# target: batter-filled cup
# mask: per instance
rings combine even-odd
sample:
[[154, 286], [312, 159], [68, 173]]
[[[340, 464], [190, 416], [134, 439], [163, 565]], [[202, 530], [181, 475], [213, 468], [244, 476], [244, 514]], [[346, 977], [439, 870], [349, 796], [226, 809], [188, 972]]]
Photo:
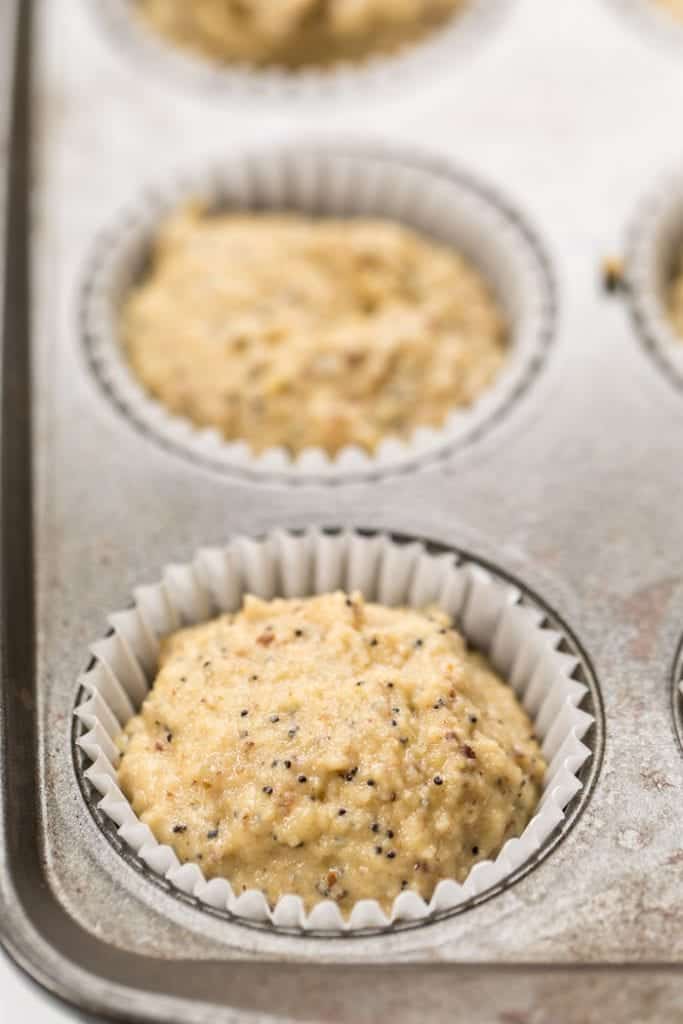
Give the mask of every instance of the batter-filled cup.
[[[419, 159], [394, 150], [305, 146], [264, 151], [232, 160], [144, 199], [107, 232], [94, 257], [84, 294], [83, 319], [87, 355], [106, 393], [142, 431], [171, 449], [216, 468], [254, 478], [292, 482], [367, 479], [441, 458], [490, 427], [525, 389], [544, 358], [554, 325], [554, 285], [539, 241], [509, 204], [447, 164]], [[485, 280], [506, 325], [506, 347], [503, 362], [491, 384], [470, 405], [455, 407], [440, 426], [419, 426], [409, 435], [399, 438], [388, 434], [373, 451], [347, 445], [333, 454], [313, 446], [294, 453], [278, 445], [257, 453], [241, 439], [227, 440], [216, 428], [199, 428], [189, 418], [173, 413], [145, 389], [127, 361], [122, 340], [121, 311], [126, 299], [145, 276], [154, 242], [169, 217], [193, 199], [219, 212], [292, 213], [314, 218], [382, 220], [397, 223], [459, 254]]]
[[675, 172], [662, 179], [642, 203], [631, 230], [626, 252], [626, 275], [632, 311], [639, 334], [647, 348], [667, 374], [679, 387], [683, 384], [683, 282], [683, 256], [683, 173]]
[[[325, 61], [325, 54], [300, 61], [298, 66], [285, 66], [276, 51], [268, 60], [268, 49], [250, 60], [248, 48], [242, 50], [242, 60], [203, 52], [201, 47], [180, 45], [172, 36], [159, 31], [154, 22], [136, 10], [136, 0], [88, 0], [92, 10], [117, 44], [143, 67], [157, 71], [182, 88], [197, 90], [214, 99], [232, 98], [241, 101], [296, 104], [299, 110], [320, 110], [326, 105], [378, 101], [383, 97], [397, 97], [425, 82], [450, 75], [496, 24], [513, 0], [463, 0], [454, 4], [451, 15], [439, 19], [422, 31], [417, 24], [412, 40], [409, 32], [403, 42], [390, 48], [370, 45], [357, 54]], [[286, 12], [281, 12], [276, 29], [286, 29]], [[263, 25], [264, 33], [273, 41], [274, 35], [266, 19]], [[350, 19], [358, 18], [360, 8], [348, 6]], [[292, 40], [301, 39], [301, 33], [293, 29]]]
[[[336, 932], [385, 927], [404, 921], [417, 922], [450, 910], [503, 883], [535, 858], [561, 825], [566, 807], [583, 786], [578, 773], [592, 753], [582, 741], [594, 719], [580, 707], [589, 690], [575, 676], [579, 658], [565, 652], [562, 633], [548, 626], [542, 611], [528, 602], [516, 587], [450, 552], [381, 535], [311, 531], [299, 536], [280, 530], [263, 539], [236, 538], [225, 548], [201, 550], [191, 565], [167, 567], [161, 583], [137, 589], [133, 609], [110, 616], [111, 636], [92, 646], [93, 664], [81, 678], [76, 714], [83, 734], [76, 740], [88, 764], [83, 775], [101, 812], [116, 825], [119, 835], [147, 870], [162, 876], [177, 890], [235, 918], [287, 928]], [[239, 611], [247, 594], [267, 602], [277, 596], [292, 599], [340, 592], [391, 608], [432, 609], [432, 615], [447, 614], [469, 645], [483, 655], [494, 672], [513, 690], [533, 725], [546, 765], [539, 805], [520, 835], [507, 841], [492, 859], [480, 860], [460, 882], [442, 877], [427, 900], [407, 886], [385, 910], [374, 899], [362, 898], [343, 915], [334, 899], [323, 898], [306, 908], [300, 896], [284, 891], [269, 901], [261, 890], [235, 891], [228, 877], [205, 878], [199, 861], [181, 863], [171, 845], [162, 845], [138, 818], [118, 785], [119, 735], [141, 705], [156, 676], [161, 639], [183, 627], [205, 623], [221, 613]], [[449, 782], [437, 774], [428, 782], [435, 793]], [[425, 713], [438, 719], [442, 706], [439, 701]], [[463, 748], [468, 759], [477, 755], [467, 744]], [[437, 618], [429, 628], [447, 630]], [[399, 741], [401, 708], [395, 710]], [[258, 642], [269, 647], [268, 629]], [[371, 837], [373, 842], [385, 843], [384, 834]], [[240, 722], [249, 727], [247, 707]], [[391, 857], [390, 841], [381, 854]], [[160, 748], [174, 737], [160, 737]]]

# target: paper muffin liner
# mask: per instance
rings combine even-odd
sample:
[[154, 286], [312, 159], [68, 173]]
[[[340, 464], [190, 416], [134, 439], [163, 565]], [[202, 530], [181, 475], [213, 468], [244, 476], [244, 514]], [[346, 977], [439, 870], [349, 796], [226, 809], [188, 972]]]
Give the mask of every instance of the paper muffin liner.
[[627, 246], [626, 275], [632, 311], [640, 338], [661, 367], [678, 387], [683, 388], [683, 340], [674, 327], [668, 312], [667, 289], [675, 272], [683, 269], [683, 168], [663, 178], [642, 204], [631, 231]]
[[[542, 362], [553, 332], [555, 308], [554, 282], [541, 245], [516, 212], [505, 201], [446, 163], [416, 157], [395, 149], [304, 145], [264, 150], [233, 159], [144, 196], [99, 242], [87, 275], [82, 304], [83, 336], [90, 365], [109, 398], [142, 430], [168, 448], [210, 466], [256, 479], [269, 478], [292, 483], [366, 479], [414, 466], [447, 453], [476, 436], [500, 416], [522, 392]], [[144, 274], [152, 244], [161, 223], [184, 201], [197, 197], [218, 209], [295, 211], [314, 216], [377, 217], [398, 221], [461, 252], [486, 277], [509, 324], [509, 353], [491, 386], [470, 407], [455, 409], [441, 428], [419, 427], [408, 441], [387, 436], [373, 455], [351, 445], [332, 457], [319, 448], [308, 448], [294, 456], [281, 447], [255, 454], [244, 441], [226, 441], [217, 430], [198, 428], [188, 419], [175, 415], [147, 393], [126, 360], [120, 340], [119, 311], [124, 295]]]
[[465, 8], [435, 30], [392, 54], [379, 54], [362, 60], [336, 63], [327, 67], [290, 69], [275, 66], [262, 68], [236, 63], [224, 64], [172, 44], [134, 12], [134, 0], [83, 0], [118, 46], [136, 61], [141, 68], [157, 71], [182, 88], [192, 90], [214, 99], [275, 105], [296, 103], [298, 111], [321, 111], [328, 105], [364, 104], [406, 94], [424, 83], [452, 74], [461, 60], [468, 59], [474, 46], [484, 39], [510, 7], [513, 0], [469, 0]]
[[[77, 742], [89, 764], [83, 775], [102, 798], [98, 806], [139, 861], [185, 895], [241, 921], [307, 931], [352, 932], [359, 929], [384, 928], [402, 921], [419, 922], [454, 908], [500, 884], [534, 858], [564, 820], [564, 810], [583, 785], [577, 774], [592, 752], [582, 741], [595, 719], [580, 707], [589, 688], [575, 677], [579, 663], [566, 636], [547, 625], [544, 612], [528, 603], [518, 588], [452, 552], [432, 552], [422, 543], [396, 540], [384, 534], [328, 533], [314, 529], [298, 535], [279, 530], [262, 539], [236, 538], [227, 547], [201, 550], [190, 565], [168, 565], [160, 583], [137, 588], [133, 608], [109, 616], [111, 634], [91, 647], [93, 664], [81, 678], [76, 716], [83, 732]], [[376, 901], [358, 901], [346, 921], [333, 901], [323, 900], [307, 914], [299, 896], [284, 893], [273, 909], [259, 890], [235, 894], [228, 878], [207, 881], [197, 863], [180, 863], [172, 848], [157, 841], [148, 826], [140, 822], [117, 783], [115, 737], [140, 706], [155, 677], [160, 638], [184, 626], [201, 623], [222, 612], [239, 610], [246, 592], [265, 599], [301, 597], [338, 590], [361, 591], [366, 598], [392, 606], [406, 605], [420, 608], [435, 603], [448, 613], [471, 645], [485, 654], [497, 672], [512, 686], [533, 721], [548, 766], [540, 805], [521, 836], [507, 841], [495, 860], [477, 863], [462, 885], [450, 879], [439, 882], [428, 904], [411, 890], [398, 895], [388, 918]]]

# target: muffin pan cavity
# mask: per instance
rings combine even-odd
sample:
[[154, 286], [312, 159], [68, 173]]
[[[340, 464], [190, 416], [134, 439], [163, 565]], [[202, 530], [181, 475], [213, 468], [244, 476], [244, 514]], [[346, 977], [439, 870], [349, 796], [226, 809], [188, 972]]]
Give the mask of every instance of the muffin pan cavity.
[[[537, 599], [513, 582], [461, 553], [432, 544], [378, 534], [310, 530], [300, 535], [279, 531], [260, 539], [236, 538], [226, 548], [201, 550], [191, 565], [167, 567], [161, 583], [136, 589], [134, 608], [111, 616], [112, 635], [92, 647], [94, 661], [79, 682], [73, 738], [76, 770], [82, 791], [96, 822], [127, 864], [200, 909], [252, 927], [274, 929], [288, 934], [367, 935], [420, 926], [464, 911], [508, 887], [539, 863], [569, 830], [585, 804], [598, 771], [603, 730], [600, 699], [593, 674], [574, 638]], [[520, 837], [508, 841], [494, 860], [478, 862], [462, 885], [445, 879], [438, 884], [428, 905], [411, 890], [399, 895], [388, 918], [375, 901], [358, 901], [345, 921], [333, 901], [321, 900], [307, 915], [299, 897], [286, 894], [271, 908], [260, 891], [234, 892], [228, 879], [206, 880], [198, 863], [180, 864], [171, 847], [159, 844], [147, 825], [141, 823], [117, 785], [115, 736], [141, 703], [155, 675], [159, 638], [183, 626], [203, 622], [220, 612], [238, 609], [246, 592], [267, 599], [277, 596], [300, 597], [339, 590], [359, 591], [368, 599], [392, 606], [406, 605], [420, 609], [434, 603], [450, 615], [471, 646], [485, 654], [501, 677], [512, 686], [534, 724], [548, 766], [539, 807]]]
[[[503, 198], [447, 163], [426, 159], [394, 149], [315, 146], [267, 150], [237, 158], [144, 196], [98, 242], [88, 268], [82, 302], [82, 334], [88, 363], [105, 396], [147, 437], [196, 463], [251, 480], [337, 483], [383, 477], [441, 459], [477, 438], [504, 415], [529, 384], [543, 362], [555, 330], [555, 293], [553, 275], [541, 244], [520, 215]], [[151, 245], [163, 221], [184, 202], [197, 197], [214, 208], [241, 211], [293, 211], [313, 216], [381, 218], [401, 223], [460, 252], [480, 272], [492, 290], [508, 326], [509, 352], [494, 382], [471, 406], [454, 410], [441, 428], [418, 428], [407, 442], [387, 437], [372, 455], [352, 446], [331, 457], [319, 448], [305, 449], [294, 458], [281, 447], [254, 454], [243, 441], [227, 442], [213, 429], [198, 429], [187, 419], [172, 414], [143, 390], [122, 353], [118, 314], [128, 290], [144, 276]]]

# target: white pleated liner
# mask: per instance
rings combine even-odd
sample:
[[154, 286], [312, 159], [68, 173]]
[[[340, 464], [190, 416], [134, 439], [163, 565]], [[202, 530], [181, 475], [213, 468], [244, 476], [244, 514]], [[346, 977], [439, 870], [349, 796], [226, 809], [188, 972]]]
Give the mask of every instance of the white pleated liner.
[[473, 48], [511, 7], [514, 0], [468, 0], [468, 5], [440, 28], [393, 54], [381, 54], [356, 62], [341, 62], [326, 68], [289, 69], [276, 67], [256, 68], [243, 64], [222, 64], [174, 45], [134, 14], [134, 0], [83, 0], [119, 42], [136, 58], [143, 71], [158, 68], [177, 80], [179, 85], [201, 90], [207, 98], [274, 105], [297, 103], [297, 113], [320, 113], [328, 105], [367, 104], [369, 99], [375, 102], [408, 94], [421, 85], [438, 77], [452, 74], [470, 54]]
[[[103, 239], [84, 291], [83, 322], [91, 359], [107, 390], [140, 426], [167, 444], [224, 468], [290, 480], [357, 478], [411, 464], [467, 438], [496, 416], [519, 394], [541, 362], [552, 331], [554, 308], [553, 286], [540, 245], [506, 205], [446, 165], [429, 163], [388, 147], [369, 149], [304, 145], [257, 151], [169, 185], [165, 190], [145, 195]], [[462, 252], [487, 278], [509, 323], [509, 356], [492, 384], [471, 407], [454, 410], [442, 428], [418, 428], [409, 441], [387, 438], [373, 455], [350, 445], [333, 458], [320, 448], [308, 448], [294, 458], [283, 448], [272, 448], [257, 455], [243, 441], [227, 442], [216, 429], [201, 429], [149, 396], [131, 369], [122, 350], [118, 321], [122, 299], [144, 272], [151, 244], [161, 223], [185, 201], [197, 197], [218, 208], [292, 210], [306, 214], [342, 217], [379, 217], [399, 221]]]
[[627, 251], [627, 277], [634, 314], [645, 339], [653, 349], [656, 356], [673, 374], [683, 381], [683, 340], [676, 331], [669, 317], [666, 292], [675, 271], [683, 271], [683, 167], [664, 176], [641, 206], [631, 230]]
[[[563, 820], [565, 807], [582, 786], [576, 774], [592, 752], [581, 742], [594, 719], [579, 707], [588, 689], [572, 677], [579, 660], [559, 650], [563, 635], [543, 626], [543, 612], [520, 603], [520, 592], [474, 564], [459, 562], [454, 554], [430, 555], [420, 543], [401, 545], [384, 535], [364, 536], [349, 532], [332, 536], [313, 530], [299, 537], [279, 530], [263, 540], [236, 538], [226, 548], [201, 550], [192, 565], [168, 566], [160, 583], [135, 590], [135, 608], [110, 616], [111, 636], [93, 645], [94, 666], [79, 679], [85, 694], [75, 713], [88, 731], [77, 741], [91, 763], [84, 774], [102, 797], [98, 807], [118, 826], [118, 833], [147, 866], [183, 892], [240, 918], [307, 930], [346, 931], [423, 919], [435, 912], [449, 910], [505, 880], [535, 854]], [[462, 885], [450, 880], [440, 881], [428, 905], [413, 891], [398, 895], [389, 920], [375, 901], [359, 901], [346, 922], [333, 901], [322, 901], [307, 915], [299, 896], [285, 894], [272, 910], [261, 892], [234, 893], [228, 879], [206, 880], [197, 863], [180, 864], [172, 848], [158, 843], [148, 826], [141, 823], [117, 784], [118, 753], [113, 740], [141, 704], [155, 676], [160, 637], [186, 625], [202, 622], [222, 612], [238, 610], [247, 592], [268, 600], [277, 595], [291, 598], [338, 590], [360, 590], [368, 600], [420, 608], [434, 602], [451, 615], [470, 643], [485, 653], [501, 676], [509, 681], [534, 722], [549, 767], [539, 808], [520, 838], [508, 840], [495, 861], [479, 862]]]

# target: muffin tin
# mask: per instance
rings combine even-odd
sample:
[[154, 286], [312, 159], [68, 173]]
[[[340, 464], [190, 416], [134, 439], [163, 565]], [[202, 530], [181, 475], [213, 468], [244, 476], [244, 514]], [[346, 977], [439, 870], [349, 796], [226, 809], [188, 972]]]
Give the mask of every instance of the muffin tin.
[[[518, 0], [506, 21], [439, 95], [413, 96], [381, 117], [381, 144], [434, 153], [508, 194], [547, 245], [560, 287], [558, 326], [535, 380], [486, 431], [438, 461], [378, 480], [329, 485], [249, 480], [179, 456], [138, 431], [105, 396], [85, 356], [80, 317], [82, 283], [98, 233], [149, 183], [176, 180], [179, 163], [208, 167], [267, 140], [294, 144], [286, 118], [200, 101], [134, 58], [122, 60], [87, 8], [59, 1], [39, 6], [31, 58], [36, 78], [31, 109], [26, 75], [18, 77], [17, 110], [33, 114], [35, 165], [32, 305], [22, 286], [27, 234], [23, 130], [12, 137], [17, 170], [7, 211], [9, 235], [3, 344], [3, 658], [0, 745], [0, 933], [11, 954], [43, 984], [82, 1008], [110, 1016], [153, 1021], [308, 1019], [423, 1021], [451, 1018], [455, 1004], [475, 1024], [496, 1020], [596, 1020], [677, 1021], [683, 985], [681, 667], [683, 624], [683, 488], [676, 439], [683, 428], [682, 396], [648, 355], [626, 310], [600, 292], [599, 262], [621, 244], [642, 196], [653, 187], [653, 169], [677, 163], [670, 97], [681, 87], [679, 66], [613, 16], [604, 1], [556, 7]], [[513, 584], [568, 636], [593, 696], [592, 756], [582, 790], [546, 856], [500, 892], [426, 925], [360, 935], [283, 934], [210, 914], [134, 868], [102, 833], [81, 790], [73, 759], [73, 712], [90, 642], [106, 630], [106, 616], [172, 562], [189, 562], [197, 549], [280, 528], [302, 530], [314, 524], [388, 531], [456, 552]], [[320, 145], [336, 142], [336, 125], [321, 131]], [[29, 375], [28, 312], [33, 313]]]

